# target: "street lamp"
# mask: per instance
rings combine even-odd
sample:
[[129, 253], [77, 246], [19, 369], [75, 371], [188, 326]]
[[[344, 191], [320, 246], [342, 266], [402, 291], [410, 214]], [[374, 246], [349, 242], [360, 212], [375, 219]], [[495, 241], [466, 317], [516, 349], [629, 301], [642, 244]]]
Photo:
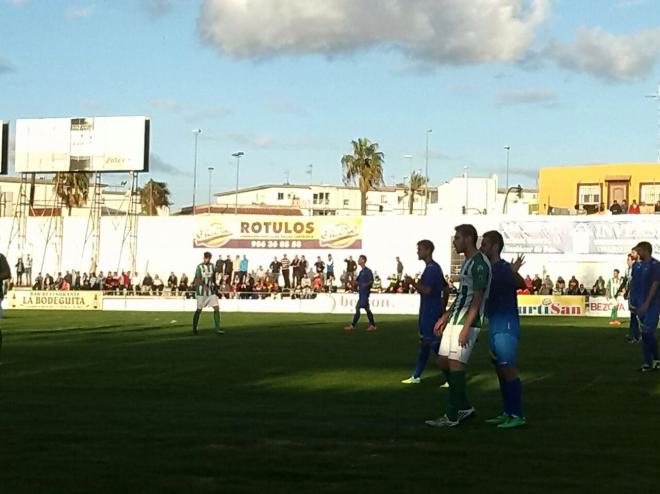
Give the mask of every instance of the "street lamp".
[[238, 213], [238, 193], [239, 181], [239, 177], [240, 157], [244, 156], [244, 152], [240, 151], [232, 154], [232, 156], [236, 158], [236, 174], [235, 197], [235, 215], [239, 214]]
[[428, 187], [429, 177], [428, 173], [429, 161], [429, 139], [431, 132], [432, 134], [432, 129], [426, 129], [426, 144], [425, 167], [425, 195], [424, 214], [427, 215], [428, 213], [428, 204], [429, 198]]
[[208, 168], [209, 173], [209, 177], [208, 198], [208, 204], [209, 204], [208, 209], [209, 215], [211, 212], [211, 205], [212, 185], [212, 173], [214, 169], [214, 167], [210, 166]]
[[509, 185], [509, 162], [510, 152], [511, 146], [505, 146], [504, 148], [506, 151], [506, 188], [508, 191]]
[[519, 185], [515, 186], [513, 186], [508, 188], [505, 196], [503, 208], [503, 214], [507, 212], [508, 198], [510, 192], [515, 191], [519, 199], [523, 197], [522, 196], [523, 188]]
[[196, 192], [197, 170], [197, 159], [198, 141], [198, 137], [202, 130], [198, 128], [194, 128], [192, 132], [194, 136], [194, 162], [193, 185], [192, 211], [193, 216], [195, 214], [196, 204]]

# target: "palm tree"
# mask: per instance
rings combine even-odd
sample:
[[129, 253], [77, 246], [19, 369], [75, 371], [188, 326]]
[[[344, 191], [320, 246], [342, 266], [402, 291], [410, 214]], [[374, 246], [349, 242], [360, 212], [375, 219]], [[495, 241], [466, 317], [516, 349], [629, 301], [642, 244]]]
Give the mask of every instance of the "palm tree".
[[68, 209], [68, 215], [71, 217], [72, 207], [81, 207], [86, 204], [88, 198], [90, 179], [89, 173], [83, 172], [57, 172], [53, 180], [55, 191], [57, 195]]
[[367, 192], [377, 186], [383, 184], [383, 172], [384, 154], [378, 150], [378, 143], [371, 143], [367, 138], [361, 138], [351, 141], [353, 149], [353, 154], [346, 154], [341, 159], [343, 171], [343, 181], [345, 185], [358, 185], [361, 196], [361, 215], [366, 215], [367, 205]]
[[426, 186], [427, 180], [421, 173], [417, 171], [413, 171], [410, 178], [409, 189], [409, 214], [413, 215], [414, 207], [414, 200], [416, 192], [420, 191]]
[[156, 215], [158, 207], [164, 207], [169, 206], [172, 204], [170, 200], [170, 192], [166, 183], [164, 182], [158, 182], [151, 179], [140, 189], [140, 200], [143, 213], [150, 216]]

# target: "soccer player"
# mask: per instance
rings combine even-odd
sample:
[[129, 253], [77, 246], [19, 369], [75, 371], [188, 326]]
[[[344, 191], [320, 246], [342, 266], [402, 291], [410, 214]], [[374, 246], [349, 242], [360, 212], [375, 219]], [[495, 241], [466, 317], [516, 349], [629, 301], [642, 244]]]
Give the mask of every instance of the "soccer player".
[[630, 296], [640, 305], [635, 305], [636, 312], [639, 318], [641, 333], [643, 363], [639, 371], [645, 372], [654, 371], [660, 369], [660, 360], [658, 354], [658, 346], [656, 336], [656, 331], [659, 317], [660, 305], [660, 262], [652, 257], [652, 245], [648, 242], [639, 242], [634, 249], [637, 253], [641, 262], [639, 270], [639, 285], [634, 286]]
[[457, 253], [466, 255], [460, 273], [460, 284], [458, 293], [449, 311], [443, 314], [435, 325], [435, 332], [441, 337], [438, 363], [449, 385], [449, 399], [445, 415], [439, 419], [426, 421], [427, 425], [435, 427], [453, 427], [474, 414], [475, 410], [469, 403], [466, 392], [465, 369], [479, 334], [491, 280], [491, 268], [488, 259], [476, 246], [478, 236], [475, 227], [466, 223], [455, 227], [454, 247]]
[[443, 272], [439, 264], [433, 260], [434, 244], [429, 240], [422, 240], [417, 243], [417, 254], [419, 259], [425, 262], [426, 266], [418, 282], [406, 275], [406, 282], [413, 286], [420, 295], [420, 303], [418, 323], [419, 335], [419, 345], [415, 369], [410, 377], [401, 381], [404, 384], [419, 384], [431, 350], [437, 355], [439, 347], [439, 339], [434, 332], [434, 325], [445, 311], [449, 295], [448, 286], [444, 278]]
[[633, 294], [634, 291], [639, 292], [639, 282], [641, 281], [640, 270], [642, 266], [637, 252], [633, 250], [628, 255], [627, 261], [628, 265], [626, 280], [626, 296], [628, 300], [629, 309], [630, 313], [629, 330], [628, 334], [626, 338], [629, 343], [638, 343], [640, 340], [639, 323], [639, 319], [635, 308], [638, 304]]
[[519, 318], [517, 302], [517, 289], [526, 289], [525, 280], [519, 275], [519, 269], [524, 263], [524, 257], [519, 256], [512, 264], [500, 258], [504, 243], [502, 236], [498, 231], [489, 231], [483, 234], [481, 250], [488, 258], [491, 264], [492, 276], [490, 291], [486, 305], [486, 315], [488, 322], [491, 359], [495, 367], [499, 382], [503, 406], [501, 415], [485, 421], [503, 429], [519, 427], [527, 424], [522, 412], [522, 386], [516, 366], [516, 354], [519, 337]]
[[217, 295], [215, 274], [215, 270], [214, 266], [211, 262], [212, 254], [206, 251], [203, 255], [203, 262], [197, 266], [193, 283], [197, 304], [197, 309], [193, 317], [193, 334], [198, 335], [198, 325], [202, 310], [206, 307], [212, 307], [214, 312], [213, 314], [215, 330], [216, 334], [225, 334], [220, 328], [219, 302]]
[[373, 284], [374, 279], [372, 271], [366, 266], [367, 258], [365, 255], [360, 255], [358, 259], [358, 265], [362, 268], [355, 281], [358, 289], [358, 300], [353, 318], [352, 323], [344, 327], [344, 330], [349, 331], [353, 330], [358, 321], [359, 321], [361, 309], [365, 309], [369, 323], [367, 331], [376, 331], [376, 324], [374, 320], [373, 314], [370, 309], [369, 302], [370, 291]]
[[606, 289], [610, 304], [611, 304], [611, 315], [609, 323], [611, 325], [620, 325], [621, 323], [618, 319], [618, 299], [621, 293], [623, 286], [623, 279], [619, 275], [620, 273], [618, 269], [614, 269], [612, 278], [608, 280]]

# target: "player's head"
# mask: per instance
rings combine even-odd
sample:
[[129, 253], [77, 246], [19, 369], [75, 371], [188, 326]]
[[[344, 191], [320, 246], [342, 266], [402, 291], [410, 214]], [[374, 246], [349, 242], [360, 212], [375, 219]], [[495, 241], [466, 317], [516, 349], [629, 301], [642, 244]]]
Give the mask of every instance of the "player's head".
[[[417, 253], [419, 260], [424, 260], [431, 259], [434, 251], [434, 244], [430, 240], [424, 239], [417, 242]], [[399, 257], [397, 257], [397, 261], [399, 261]]]
[[614, 268], [613, 273], [614, 278], [618, 278], [620, 273], [621, 272], [617, 269], [615, 269]]
[[651, 257], [652, 253], [652, 246], [649, 242], [643, 241], [637, 244], [633, 249], [638, 255], [640, 260], [645, 260]]
[[477, 231], [473, 225], [467, 224], [462, 224], [455, 227], [455, 234], [453, 243], [457, 253], [465, 253], [469, 248], [476, 249], [476, 245], [478, 237]]
[[483, 234], [482, 239], [480, 250], [491, 260], [499, 258], [500, 255], [503, 249], [504, 243], [502, 235], [497, 231], [493, 230], [487, 232]]
[[209, 252], [207, 251], [203, 253], [204, 262], [210, 262], [211, 258], [212, 258], [212, 254]]
[[363, 267], [365, 266], [367, 261], [367, 257], [364, 255], [360, 255], [358, 259], [358, 265], [361, 265], [359, 266]]

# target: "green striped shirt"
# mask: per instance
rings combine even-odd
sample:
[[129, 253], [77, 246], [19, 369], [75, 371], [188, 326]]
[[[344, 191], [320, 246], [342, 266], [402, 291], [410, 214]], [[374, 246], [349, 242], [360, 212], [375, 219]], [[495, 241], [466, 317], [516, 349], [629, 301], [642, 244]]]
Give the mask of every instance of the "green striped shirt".
[[455, 325], [460, 325], [464, 324], [465, 319], [474, 298], [475, 292], [479, 290], [483, 290], [484, 294], [477, 314], [472, 322], [471, 327], [482, 328], [483, 317], [491, 283], [491, 266], [489, 260], [480, 250], [471, 257], [466, 259], [461, 268], [460, 275], [460, 283], [458, 293], [450, 310], [449, 323]]
[[201, 263], [196, 267], [195, 278], [196, 285], [195, 288], [195, 293], [199, 296], [207, 296], [215, 294], [215, 270], [213, 265], [209, 263]]

